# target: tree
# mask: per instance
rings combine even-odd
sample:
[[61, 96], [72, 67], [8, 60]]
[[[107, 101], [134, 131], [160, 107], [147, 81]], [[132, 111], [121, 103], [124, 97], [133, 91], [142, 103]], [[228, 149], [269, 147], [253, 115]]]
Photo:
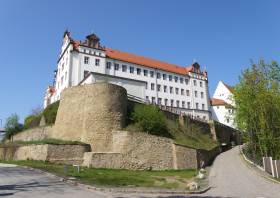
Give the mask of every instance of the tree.
[[249, 144], [256, 155], [263, 156], [271, 156], [275, 158], [280, 158], [280, 68], [276, 61], [272, 61], [271, 63], [267, 63], [263, 60], [261, 60], [256, 64], [252, 62], [251, 67], [243, 72], [235, 89], [234, 96], [234, 100], [236, 104], [235, 122], [240, 129], [244, 131], [244, 136], [248, 138]]
[[21, 131], [22, 131], [23, 127], [23, 125], [19, 123], [19, 116], [16, 114], [12, 114], [11, 116], [7, 118], [6, 122], [5, 127], [4, 126], [6, 132], [5, 137], [5, 139], [11, 139], [12, 136]]

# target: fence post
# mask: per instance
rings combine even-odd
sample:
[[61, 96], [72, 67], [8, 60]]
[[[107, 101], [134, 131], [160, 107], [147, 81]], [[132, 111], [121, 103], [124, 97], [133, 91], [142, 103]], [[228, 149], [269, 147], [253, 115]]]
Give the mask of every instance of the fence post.
[[279, 178], [279, 174], [277, 164], [277, 160], [273, 160], [276, 174], [276, 178]]
[[272, 157], [269, 157], [271, 169], [272, 173], [272, 177], [275, 177], [274, 167]]

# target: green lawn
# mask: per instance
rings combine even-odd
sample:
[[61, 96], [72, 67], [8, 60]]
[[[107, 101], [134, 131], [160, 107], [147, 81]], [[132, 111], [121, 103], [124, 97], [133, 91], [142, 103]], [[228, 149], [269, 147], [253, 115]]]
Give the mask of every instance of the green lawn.
[[193, 180], [197, 170], [189, 169], [191, 170], [179, 170], [157, 171], [139, 171], [119, 169], [102, 169], [88, 168], [82, 167], [79, 174], [75, 168], [69, 165], [67, 174], [63, 165], [54, 164], [40, 161], [0, 161], [2, 163], [8, 163], [27, 166], [44, 170], [55, 174], [61, 176], [66, 176], [75, 177], [83, 183], [92, 184], [96, 186], [115, 187], [151, 187], [173, 189], [187, 190], [186, 187], [187, 183]]

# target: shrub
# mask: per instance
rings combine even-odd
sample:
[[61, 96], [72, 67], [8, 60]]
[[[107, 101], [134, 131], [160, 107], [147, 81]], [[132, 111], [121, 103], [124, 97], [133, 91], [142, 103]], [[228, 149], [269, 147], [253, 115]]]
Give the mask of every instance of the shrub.
[[4, 139], [7, 140], [7, 139], [11, 139], [12, 136], [23, 130], [23, 125], [19, 123], [19, 116], [16, 114], [12, 114], [9, 118], [8, 116], [5, 126], [5, 131], [6, 131]]
[[165, 115], [162, 113], [158, 107], [151, 105], [145, 105], [139, 104], [134, 107], [134, 109], [132, 113], [132, 119], [134, 123], [138, 125], [142, 131], [147, 132], [154, 135], [158, 135], [168, 137], [170, 137], [170, 134], [168, 133]]
[[25, 118], [24, 125], [24, 129], [27, 129], [39, 126], [40, 122], [42, 116], [40, 115], [29, 115], [29, 116]]
[[55, 122], [58, 109], [59, 105], [59, 101], [58, 101], [56, 102], [55, 102], [47, 107], [43, 112], [43, 116], [45, 117], [46, 123], [47, 125], [54, 124]]

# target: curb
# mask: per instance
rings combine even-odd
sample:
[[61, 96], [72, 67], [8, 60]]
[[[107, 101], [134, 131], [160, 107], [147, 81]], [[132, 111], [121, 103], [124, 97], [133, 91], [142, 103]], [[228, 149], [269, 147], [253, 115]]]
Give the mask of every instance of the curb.
[[[243, 158], [242, 162], [243, 160], [248, 167], [249, 163], [251, 165], [254, 167], [258, 168], [261, 172], [264, 172], [263, 168], [262, 168], [259, 166], [255, 164], [247, 158], [243, 152], [242, 147], [240, 151], [241, 156], [240, 156], [242, 160]], [[276, 180], [275, 179], [260, 173], [258, 171], [254, 170], [258, 175], [270, 181], [275, 183], [280, 184], [280, 182]], [[252, 169], [254, 168], [250, 167], [248, 168]]]
[[18, 165], [20, 167], [21, 167], [38, 172], [38, 173], [42, 173], [51, 177], [58, 179], [62, 182], [75, 186], [81, 187], [87, 189], [103, 192], [124, 193], [131, 193], [160, 194], [201, 194], [207, 192], [212, 187], [208, 186], [203, 189], [194, 191], [175, 190], [159, 189], [151, 189], [131, 188], [114, 188], [98, 187], [86, 184], [84, 184], [78, 181], [74, 181], [70, 179], [67, 177], [58, 176], [52, 173], [39, 169], [26, 166], [22, 166]]

